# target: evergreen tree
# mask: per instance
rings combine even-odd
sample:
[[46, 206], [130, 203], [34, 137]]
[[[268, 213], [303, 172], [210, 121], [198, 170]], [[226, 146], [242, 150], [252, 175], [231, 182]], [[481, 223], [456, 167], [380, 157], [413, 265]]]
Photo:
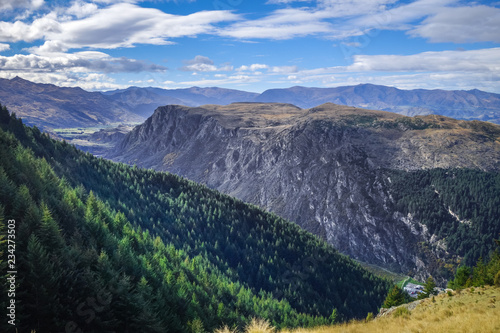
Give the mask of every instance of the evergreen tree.
[[436, 286], [435, 282], [432, 276], [429, 276], [427, 279], [425, 285], [424, 283], [424, 288], [423, 292], [419, 294], [418, 299], [422, 299], [430, 297], [432, 295], [437, 295], [438, 291], [434, 288], [436, 288]]
[[471, 269], [467, 266], [460, 266], [457, 270], [456, 274], [454, 279], [449, 281], [448, 283], [448, 287], [452, 289], [460, 289], [465, 287], [467, 282], [471, 276]]
[[406, 303], [407, 301], [407, 293], [402, 290], [399, 286], [395, 285], [393, 287], [388, 294], [384, 302], [382, 307], [384, 308], [388, 308]]

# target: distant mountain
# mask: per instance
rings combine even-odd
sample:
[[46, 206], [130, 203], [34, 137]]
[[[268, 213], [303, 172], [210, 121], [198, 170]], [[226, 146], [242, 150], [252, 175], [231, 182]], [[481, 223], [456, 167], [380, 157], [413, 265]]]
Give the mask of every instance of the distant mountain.
[[366, 84], [333, 88], [317, 88], [297, 87], [267, 90], [260, 94], [238, 90], [213, 87], [206, 88], [194, 87], [182, 89], [172, 89], [132, 87], [126, 89], [103, 92], [88, 92], [78, 88], [63, 88], [48, 84], [38, 84], [19, 78], [15, 78], [11, 80], [0, 79], [0, 102], [21, 116], [27, 123], [47, 129], [81, 127], [93, 127], [97, 125], [139, 122], [152, 115], [158, 106], [172, 105], [198, 106], [208, 104], [226, 105], [236, 102], [269, 102], [288, 103], [304, 108], [310, 108], [327, 102], [370, 109], [388, 111], [410, 116], [416, 115], [437, 114], [459, 119], [488, 121], [500, 124], [500, 95], [477, 90], [465, 91], [423, 90], [402, 90], [390, 87]]
[[330, 88], [310, 88], [297, 86], [285, 89], [271, 89], [263, 92], [253, 101], [264, 102], [290, 103], [303, 108], [308, 108], [329, 102], [341, 105], [345, 105], [377, 110], [389, 111], [408, 116], [434, 114], [443, 115], [457, 119], [489, 121], [500, 124], [500, 94], [489, 93], [477, 90], [463, 91], [429, 90], [420, 89], [414, 90], [403, 90], [391, 87], [369, 84], [359, 84], [361, 85]]
[[191, 106], [197, 106], [205, 104], [218, 104], [223, 105], [243, 101], [252, 101], [259, 94], [231, 89], [216, 88], [218, 87], [204, 88], [194, 87], [183, 89], [175, 89], [147, 88], [131, 87], [126, 89], [107, 92], [102, 93], [111, 100], [122, 103], [135, 112], [145, 117], [149, 117], [157, 107], [172, 104]]
[[35, 125], [43, 129], [51, 130], [57, 128], [90, 127], [114, 123], [142, 122], [145, 118], [133, 113], [130, 109], [111, 101], [99, 92], [88, 92], [80, 88], [70, 88], [60, 87], [50, 84], [38, 84], [17, 77], [10, 80], [0, 78], [0, 103], [19, 116], [28, 124]]
[[452, 268], [460, 258], [471, 263], [481, 255], [486, 257], [493, 244], [493, 238], [500, 233], [500, 205], [500, 178], [500, 126], [486, 122], [457, 120], [435, 115], [408, 117], [392, 113], [328, 104], [308, 109], [301, 109], [290, 104], [270, 103], [236, 103], [225, 106], [208, 105], [194, 108], [175, 106], [161, 107], [144, 123], [127, 134], [116, 148], [108, 152], [107, 157], [138, 166], [173, 172], [269, 210], [297, 223], [302, 227], [327, 240], [342, 252], [360, 260], [404, 272], [412, 271], [423, 279], [427, 273], [444, 280], [452, 274]]

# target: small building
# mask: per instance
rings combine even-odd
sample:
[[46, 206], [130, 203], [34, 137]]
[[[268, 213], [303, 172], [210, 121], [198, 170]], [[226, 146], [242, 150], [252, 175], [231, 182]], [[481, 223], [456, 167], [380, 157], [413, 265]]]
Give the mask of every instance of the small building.
[[419, 294], [423, 292], [423, 286], [411, 283], [407, 283], [409, 284], [406, 284], [404, 288], [403, 288], [405, 292], [407, 292], [411, 297], [416, 298], [417, 298]]

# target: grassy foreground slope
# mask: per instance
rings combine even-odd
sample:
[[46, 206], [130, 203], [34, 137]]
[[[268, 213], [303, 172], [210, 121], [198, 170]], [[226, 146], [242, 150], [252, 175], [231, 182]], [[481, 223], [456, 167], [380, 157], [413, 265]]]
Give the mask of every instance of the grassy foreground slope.
[[[312, 326], [332, 322], [330, 316], [335, 309], [338, 319], [360, 318], [379, 307], [388, 291], [388, 283], [374, 276], [324, 242], [285, 220], [239, 201], [173, 175], [135, 168], [97, 158], [79, 151], [66, 143], [52, 140], [36, 128], [25, 127], [19, 119], [0, 107], [0, 234], [5, 235], [7, 220], [16, 220], [16, 263], [19, 274], [16, 287], [16, 327], [23, 331], [34, 329], [38, 332], [78, 331], [163, 332], [198, 332], [209, 331], [224, 324], [242, 326], [254, 317], [265, 318], [278, 327]], [[1, 307], [6, 306], [7, 294], [4, 283], [0, 295]], [[15, 329], [3, 321], [0, 325], [1, 332]], [[6, 244], [1, 242], [0, 252], [7, 254]], [[5, 261], [0, 261], [1, 271], [6, 272]]]
[[[435, 297], [434, 301], [430, 298], [424, 300], [411, 311], [396, 311], [389, 315], [370, 321], [352, 321], [348, 323], [309, 329], [285, 330], [280, 332], [285, 333], [353, 333], [357, 332], [386, 333], [426, 332], [443, 333], [453, 332], [458, 333], [484, 333], [500, 331], [500, 288], [488, 286], [484, 288], [471, 288], [463, 290], [451, 297], [446, 294], [441, 294]], [[254, 331], [254, 333], [265, 333], [265, 331]]]

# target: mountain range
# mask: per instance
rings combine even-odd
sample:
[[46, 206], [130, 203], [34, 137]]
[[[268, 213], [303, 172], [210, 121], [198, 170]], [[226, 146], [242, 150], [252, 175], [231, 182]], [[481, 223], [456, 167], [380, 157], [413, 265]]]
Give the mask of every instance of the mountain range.
[[0, 102], [21, 117], [28, 123], [50, 131], [59, 128], [92, 127], [123, 123], [136, 123], [141, 122], [151, 115], [157, 107], [172, 104], [191, 106], [198, 106], [206, 104], [217, 104], [224, 105], [236, 102], [269, 102], [290, 103], [302, 108], [310, 108], [327, 102], [370, 109], [389, 111], [409, 116], [416, 115], [436, 114], [452, 117], [457, 119], [480, 120], [500, 123], [500, 95], [477, 90], [463, 91], [428, 90], [403, 90], [391, 87], [368, 84], [331, 88], [292, 87], [285, 89], [269, 89], [260, 94], [238, 90], [213, 87], [209, 88], [194, 87], [182, 89], [169, 89], [132, 87], [125, 89], [103, 92], [88, 92], [79, 88], [69, 88], [46, 84], [38, 84], [17, 77], [10, 80], [0, 78]]
[[226, 106], [212, 105], [189, 107], [172, 105], [158, 108], [150, 118], [123, 137], [114, 149], [109, 150], [105, 156], [119, 162], [175, 173], [271, 211], [296, 223], [327, 241], [340, 251], [360, 260], [405, 273], [409, 272], [422, 279], [430, 274], [443, 280], [450, 277], [459, 262], [473, 263], [480, 256], [486, 257], [494, 245], [493, 240], [500, 232], [500, 178], [500, 126], [487, 122], [458, 120], [436, 115], [409, 117], [388, 112], [368, 110], [329, 103], [308, 109], [302, 109], [290, 104], [276, 103], [235, 103]]

